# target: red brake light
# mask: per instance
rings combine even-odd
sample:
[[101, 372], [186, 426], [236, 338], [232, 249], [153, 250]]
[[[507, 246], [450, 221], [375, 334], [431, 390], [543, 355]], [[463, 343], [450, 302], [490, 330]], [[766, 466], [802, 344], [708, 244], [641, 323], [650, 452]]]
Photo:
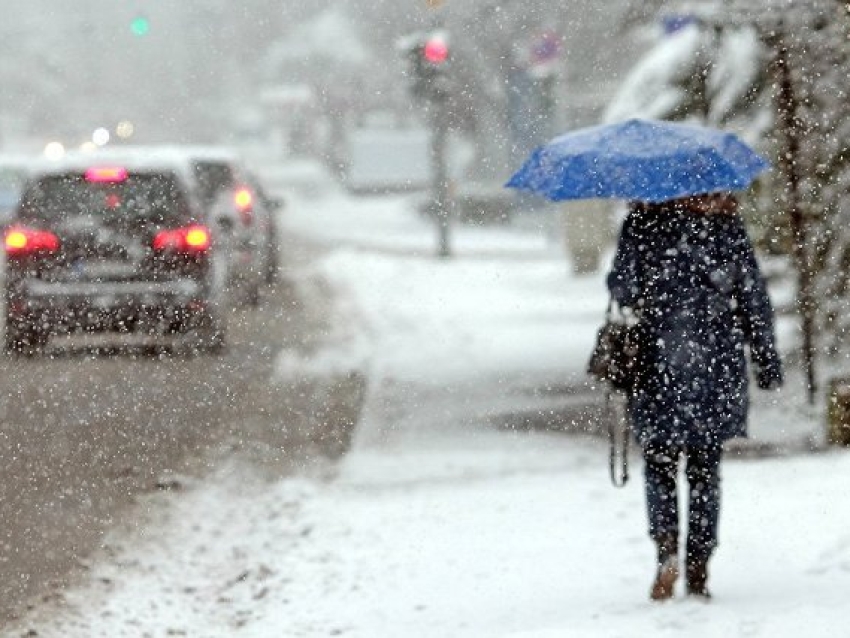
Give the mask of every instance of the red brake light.
[[122, 167], [117, 167], [105, 166], [103, 167], [92, 167], [86, 170], [85, 175], [86, 181], [96, 183], [117, 183], [125, 181], [128, 177], [128, 172], [126, 168]]
[[4, 243], [6, 254], [11, 257], [17, 257], [29, 255], [41, 252], [56, 252], [60, 246], [59, 238], [50, 231], [39, 230], [17, 225], [8, 228], [5, 233]]
[[193, 225], [185, 227], [163, 230], [157, 233], [153, 240], [152, 246], [155, 251], [172, 251], [182, 253], [197, 254], [205, 252], [211, 247], [211, 236], [208, 229], [201, 225]]
[[197, 251], [205, 251], [211, 246], [211, 239], [208, 231], [205, 227], [199, 226], [193, 226], [186, 229], [185, 236], [185, 244], [191, 249]]
[[243, 222], [247, 225], [251, 224], [253, 220], [253, 193], [247, 188], [243, 187], [238, 189], [234, 194], [234, 202]]
[[246, 188], [239, 188], [234, 195], [234, 201], [238, 209], [242, 211], [250, 209], [253, 203], [253, 196], [250, 190]]
[[23, 232], [23, 231], [15, 229], [6, 233], [5, 244], [7, 252], [14, 251], [20, 251], [25, 249], [29, 241], [28, 235]]

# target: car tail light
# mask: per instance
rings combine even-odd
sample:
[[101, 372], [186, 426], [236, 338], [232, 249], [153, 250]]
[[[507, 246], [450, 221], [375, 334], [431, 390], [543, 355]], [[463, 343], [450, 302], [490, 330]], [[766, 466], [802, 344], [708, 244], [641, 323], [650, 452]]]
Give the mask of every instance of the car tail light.
[[251, 223], [253, 216], [253, 195], [250, 189], [242, 187], [236, 190], [234, 194], [234, 203], [240, 215], [245, 223]]
[[211, 247], [211, 236], [209, 230], [203, 225], [192, 225], [185, 227], [162, 230], [155, 235], [152, 246], [155, 251], [172, 251], [182, 253], [197, 254], [205, 252]]
[[246, 188], [239, 188], [234, 195], [234, 202], [239, 209], [246, 209], [251, 207], [253, 202], [253, 196], [250, 190]]
[[59, 238], [53, 233], [49, 231], [34, 229], [27, 227], [15, 225], [8, 228], [5, 232], [4, 243], [6, 254], [11, 257], [21, 257], [43, 252], [56, 252], [60, 246]]

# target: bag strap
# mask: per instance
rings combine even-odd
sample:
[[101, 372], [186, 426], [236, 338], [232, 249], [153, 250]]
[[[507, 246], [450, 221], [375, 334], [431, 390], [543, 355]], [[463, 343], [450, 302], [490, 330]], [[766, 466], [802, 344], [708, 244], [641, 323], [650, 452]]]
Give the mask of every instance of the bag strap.
[[619, 419], [613, 406], [612, 395], [612, 389], [608, 386], [605, 393], [605, 409], [608, 423], [609, 449], [609, 473], [611, 481], [614, 487], [621, 488], [625, 486], [629, 480], [628, 461], [629, 441], [630, 435], [627, 416], [623, 419]]

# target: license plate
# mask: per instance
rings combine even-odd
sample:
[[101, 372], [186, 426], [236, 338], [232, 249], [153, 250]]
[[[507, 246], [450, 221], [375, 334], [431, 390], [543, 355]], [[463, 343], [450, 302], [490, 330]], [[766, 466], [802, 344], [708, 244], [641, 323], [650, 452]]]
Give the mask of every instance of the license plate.
[[122, 279], [130, 277], [136, 273], [137, 269], [135, 265], [124, 262], [85, 262], [79, 266], [79, 270], [83, 277], [89, 279]]
[[107, 295], [99, 295], [93, 299], [92, 305], [97, 308], [103, 310], [107, 310], [113, 308], [116, 304], [116, 300], [113, 296]]

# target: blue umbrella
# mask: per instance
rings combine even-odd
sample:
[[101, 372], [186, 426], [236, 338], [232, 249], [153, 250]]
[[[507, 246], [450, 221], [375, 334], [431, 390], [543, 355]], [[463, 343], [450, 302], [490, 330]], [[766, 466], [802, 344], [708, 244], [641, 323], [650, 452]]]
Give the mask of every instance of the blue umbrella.
[[541, 195], [554, 201], [599, 198], [617, 198], [650, 202], [659, 202], [697, 194], [742, 190], [748, 187], [759, 174], [769, 167], [769, 163], [734, 134], [706, 127], [659, 121], [633, 119], [624, 122], [581, 129], [558, 137], [533, 151], [529, 158], [507, 183], [508, 187]]

